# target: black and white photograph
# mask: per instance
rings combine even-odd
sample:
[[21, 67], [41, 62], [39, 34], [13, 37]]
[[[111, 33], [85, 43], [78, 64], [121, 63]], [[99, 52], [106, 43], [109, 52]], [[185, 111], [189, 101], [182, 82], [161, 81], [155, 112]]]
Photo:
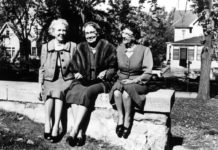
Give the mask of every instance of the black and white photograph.
[[218, 150], [218, 0], [0, 0], [0, 150]]

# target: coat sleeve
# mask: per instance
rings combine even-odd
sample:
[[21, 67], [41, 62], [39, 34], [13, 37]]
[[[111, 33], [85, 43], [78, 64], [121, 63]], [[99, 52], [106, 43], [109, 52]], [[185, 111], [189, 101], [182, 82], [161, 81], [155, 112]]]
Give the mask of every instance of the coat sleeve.
[[149, 48], [147, 46], [144, 50], [144, 53], [142, 66], [143, 74], [135, 79], [138, 81], [142, 81], [149, 80], [151, 76], [152, 72], [153, 64], [153, 59], [152, 54]]
[[72, 42], [71, 43], [70, 56], [71, 60], [70, 61], [70, 66], [71, 72], [75, 73], [76, 68], [75, 70], [76, 67], [75, 66], [75, 58], [76, 60], [75, 56], [76, 50], [76, 45], [77, 47], [76, 43]]
[[39, 75], [38, 82], [41, 84], [43, 84], [44, 74], [45, 70], [44, 66], [47, 56], [47, 46], [45, 43], [42, 47], [41, 52], [40, 62]]

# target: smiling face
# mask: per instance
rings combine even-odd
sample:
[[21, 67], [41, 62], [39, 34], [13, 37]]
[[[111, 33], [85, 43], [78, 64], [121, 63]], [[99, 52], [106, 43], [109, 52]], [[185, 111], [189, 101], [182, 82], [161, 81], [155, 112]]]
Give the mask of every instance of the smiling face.
[[130, 43], [135, 39], [133, 33], [130, 29], [126, 28], [122, 31], [123, 44], [127, 44]]
[[87, 26], [86, 26], [84, 30], [85, 34], [85, 37], [88, 43], [92, 43], [96, 42], [98, 36], [98, 32], [97, 31], [93, 26], [89, 25]]
[[56, 40], [60, 42], [63, 42], [66, 35], [66, 30], [67, 30], [65, 25], [61, 23], [57, 23], [54, 27], [53, 33], [54, 32], [53, 34]]

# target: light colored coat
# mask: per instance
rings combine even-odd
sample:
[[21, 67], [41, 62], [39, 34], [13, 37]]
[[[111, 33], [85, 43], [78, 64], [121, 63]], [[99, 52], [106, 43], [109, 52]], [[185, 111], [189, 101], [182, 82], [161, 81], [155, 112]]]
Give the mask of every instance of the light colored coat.
[[[51, 41], [45, 44], [43, 44], [41, 52], [41, 61], [40, 59], [41, 65], [39, 69], [39, 83], [41, 83], [42, 84], [44, 80], [53, 81], [57, 67], [58, 51], [55, 50], [55, 45], [54, 40], [51, 40]], [[67, 42], [66, 44], [65, 42], [64, 48], [63, 50], [59, 50], [60, 57], [60, 64], [62, 75], [64, 80], [69, 80], [74, 78], [74, 76], [71, 63], [72, 63], [72, 61], [73, 55], [76, 49], [76, 44], [72, 42]]]

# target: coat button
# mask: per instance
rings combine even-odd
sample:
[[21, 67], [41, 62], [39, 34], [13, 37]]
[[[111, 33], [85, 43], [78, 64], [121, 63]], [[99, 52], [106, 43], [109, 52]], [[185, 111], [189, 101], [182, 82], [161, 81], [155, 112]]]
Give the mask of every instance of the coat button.
[[63, 68], [64, 69], [66, 69], [65, 65]]
[[60, 60], [63, 62], [64, 62], [64, 59]]
[[60, 53], [63, 54], [63, 52]]

